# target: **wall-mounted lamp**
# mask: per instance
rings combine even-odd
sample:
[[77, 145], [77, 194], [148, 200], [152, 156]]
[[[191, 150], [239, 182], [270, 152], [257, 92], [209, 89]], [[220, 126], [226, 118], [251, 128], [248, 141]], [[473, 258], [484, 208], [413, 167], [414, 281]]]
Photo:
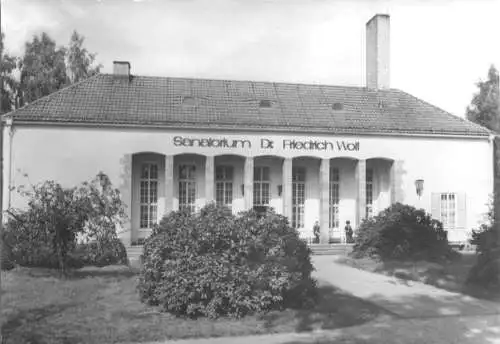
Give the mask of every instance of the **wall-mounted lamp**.
[[241, 193], [244, 197], [245, 186], [246, 185], [242, 184], [240, 185], [241, 191]]
[[415, 180], [415, 182], [416, 192], [419, 198], [420, 197], [421, 197], [423, 193], [424, 187], [424, 180], [422, 179], [419, 179]]
[[278, 185], [277, 187], [279, 197], [280, 196], [282, 195], [282, 191], [283, 187], [282, 185]]

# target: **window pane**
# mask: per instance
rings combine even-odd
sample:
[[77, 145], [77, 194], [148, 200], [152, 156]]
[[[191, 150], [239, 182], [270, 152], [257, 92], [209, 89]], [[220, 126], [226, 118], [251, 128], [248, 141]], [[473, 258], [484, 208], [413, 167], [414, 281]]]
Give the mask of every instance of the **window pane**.
[[270, 186], [269, 183], [262, 183], [262, 204], [264, 205], [268, 205], [269, 203], [270, 194], [269, 189]]
[[182, 179], [186, 179], [187, 177], [187, 166], [183, 165], [179, 166], [179, 178]]
[[254, 183], [253, 193], [254, 201], [253, 200], [254, 205], [259, 205], [261, 204], [260, 195], [260, 188], [261, 184], [259, 183]]
[[223, 169], [224, 170], [223, 166], [217, 166], [216, 169], [216, 180], [219, 180], [224, 179], [224, 173]]
[[254, 167], [254, 181], [260, 181], [261, 179], [261, 168], [259, 167]]
[[262, 180], [267, 181], [271, 180], [270, 179], [270, 168], [268, 167], [263, 167], [262, 174]]
[[369, 182], [373, 182], [373, 169], [367, 169], [366, 172], [366, 181]]

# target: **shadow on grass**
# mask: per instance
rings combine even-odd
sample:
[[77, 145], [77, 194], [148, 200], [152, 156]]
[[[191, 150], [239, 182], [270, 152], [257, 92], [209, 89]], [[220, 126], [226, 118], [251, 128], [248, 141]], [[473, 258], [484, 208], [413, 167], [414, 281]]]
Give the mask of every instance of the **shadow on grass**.
[[49, 305], [42, 307], [29, 309], [20, 311], [10, 316], [6, 322], [2, 324], [1, 328], [2, 338], [2, 344], [13, 343], [31, 343], [36, 344], [49, 343], [41, 339], [36, 330], [24, 331], [19, 331], [20, 328], [26, 327], [26, 324], [33, 326], [44, 322], [48, 318], [58, 314], [67, 309], [74, 307], [75, 303], [65, 303], [67, 304]]
[[13, 273], [17, 273], [36, 278], [54, 278], [64, 280], [70, 280], [88, 278], [96, 277], [127, 278], [135, 276], [139, 274], [139, 269], [124, 265], [111, 265], [102, 267], [88, 266], [77, 269], [68, 269], [65, 276], [62, 275], [58, 269], [22, 267], [18, 267], [13, 270]]
[[127, 278], [135, 276], [139, 273], [137, 270], [124, 265], [122, 266], [94, 267], [86, 267], [81, 269], [69, 271], [68, 278], [73, 279], [89, 278], [96, 277], [123, 278]]
[[463, 295], [455, 294], [448, 296], [403, 293], [399, 296], [390, 296], [374, 293], [366, 298], [371, 302], [378, 304], [381, 309], [386, 309], [395, 316], [388, 318], [381, 318], [368, 322], [353, 323], [353, 326], [340, 328], [336, 331], [316, 332], [304, 337], [280, 341], [279, 344], [316, 344], [339, 343], [343, 344], [360, 343], [380, 344], [413, 343], [430, 343], [497, 344], [500, 331], [500, 310], [498, 305], [487, 301], [474, 299]]
[[[330, 330], [360, 325], [371, 321], [382, 315], [389, 315], [387, 312], [374, 304], [355, 297], [331, 285], [322, 284], [319, 288], [319, 297], [317, 305], [310, 309], [295, 310], [294, 314], [295, 332], [306, 332], [316, 330]], [[261, 316], [266, 328], [271, 329], [276, 326], [282, 319], [282, 313], [272, 313]]]
[[466, 280], [470, 270], [476, 262], [476, 254], [468, 252], [460, 255], [457, 260], [440, 264], [421, 261], [417, 262], [412, 262], [390, 261], [379, 262], [366, 258], [362, 258], [358, 259], [350, 257], [343, 257], [336, 262], [370, 272], [396, 277], [398, 283], [409, 285], [409, 281], [415, 281], [425, 283], [447, 291], [456, 292], [482, 299], [492, 301], [500, 301], [500, 291], [493, 290], [489, 290], [479, 285], [472, 284], [468, 284]]

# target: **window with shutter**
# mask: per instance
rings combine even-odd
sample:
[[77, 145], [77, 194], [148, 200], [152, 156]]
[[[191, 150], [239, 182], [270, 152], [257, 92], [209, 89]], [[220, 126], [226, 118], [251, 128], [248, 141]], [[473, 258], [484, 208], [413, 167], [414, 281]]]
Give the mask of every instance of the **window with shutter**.
[[447, 192], [445, 193], [432, 193], [431, 206], [431, 211], [432, 217], [442, 222], [444, 229], [448, 231], [448, 239], [451, 241], [461, 241], [465, 239], [464, 232], [467, 228], [467, 222], [466, 217], [467, 213], [466, 200], [466, 195], [463, 193], [453, 193]]
[[459, 229], [467, 229], [467, 220], [466, 197], [465, 193], [458, 193], [457, 196], [457, 222], [456, 227]]

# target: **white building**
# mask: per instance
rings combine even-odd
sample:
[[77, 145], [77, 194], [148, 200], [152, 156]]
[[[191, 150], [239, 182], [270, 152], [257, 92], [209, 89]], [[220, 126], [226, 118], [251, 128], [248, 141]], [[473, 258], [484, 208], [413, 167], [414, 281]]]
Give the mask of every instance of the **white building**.
[[[367, 84], [363, 87], [294, 84], [248, 81], [188, 79], [131, 75], [129, 62], [115, 62], [113, 75], [100, 74], [34, 102], [5, 116], [5, 206], [21, 206], [26, 201], [9, 188], [25, 183], [24, 174], [34, 183], [50, 179], [72, 187], [103, 171], [121, 191], [130, 219], [122, 234], [123, 240], [129, 243], [148, 236], [153, 224], [169, 211], [181, 208], [196, 209], [211, 200], [230, 206], [235, 213], [254, 207], [270, 207], [289, 217], [291, 224], [301, 230], [304, 236], [312, 236], [314, 221], [320, 221], [323, 242], [340, 239], [346, 220], [356, 228], [363, 218], [372, 215], [398, 201], [426, 209], [443, 222], [452, 241], [465, 241], [468, 232], [483, 219], [489, 195], [493, 192], [493, 142], [490, 131], [389, 86], [389, 16], [377, 15], [367, 23]], [[417, 196], [416, 184], [424, 187]]]

